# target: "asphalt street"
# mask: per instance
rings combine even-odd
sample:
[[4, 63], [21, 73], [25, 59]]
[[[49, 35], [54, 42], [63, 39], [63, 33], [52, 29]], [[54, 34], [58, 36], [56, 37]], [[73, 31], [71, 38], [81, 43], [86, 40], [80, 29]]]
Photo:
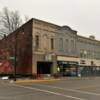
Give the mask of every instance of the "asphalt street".
[[78, 79], [69, 79], [65, 78], [67, 79], [62, 79], [58, 81], [46, 82], [48, 81], [44, 82], [34, 83], [35, 82], [25, 83], [20, 83], [18, 84], [12, 83], [1, 81], [0, 82], [0, 100], [100, 100], [100, 78], [94, 78]]

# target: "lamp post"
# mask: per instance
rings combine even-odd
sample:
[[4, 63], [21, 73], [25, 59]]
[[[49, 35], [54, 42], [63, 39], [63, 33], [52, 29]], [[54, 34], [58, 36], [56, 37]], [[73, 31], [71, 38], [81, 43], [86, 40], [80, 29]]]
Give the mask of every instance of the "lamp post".
[[16, 72], [17, 60], [16, 62], [17, 58], [17, 44], [18, 44], [17, 40], [18, 34], [16, 32], [15, 36], [15, 40], [14, 51], [14, 81], [16, 81]]
[[[17, 54], [18, 48], [17, 50], [18, 44], [18, 37], [19, 29], [18, 32], [15, 33], [15, 38], [14, 36], [15, 41], [14, 50], [14, 81], [16, 81], [16, 73], [17, 61]], [[21, 33], [23, 36], [24, 34], [24, 28], [22, 28]]]

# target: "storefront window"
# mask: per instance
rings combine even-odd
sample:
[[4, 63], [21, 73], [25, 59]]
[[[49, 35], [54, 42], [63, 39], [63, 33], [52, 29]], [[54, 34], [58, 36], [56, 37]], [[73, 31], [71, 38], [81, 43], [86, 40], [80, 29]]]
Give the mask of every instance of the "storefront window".
[[77, 74], [78, 69], [76, 68], [78, 67], [77, 62], [71, 62], [67, 61], [69, 62], [65, 61], [67, 62], [60, 61], [62, 62], [58, 62], [58, 64], [60, 68], [60, 74], [63, 76], [76, 76]]

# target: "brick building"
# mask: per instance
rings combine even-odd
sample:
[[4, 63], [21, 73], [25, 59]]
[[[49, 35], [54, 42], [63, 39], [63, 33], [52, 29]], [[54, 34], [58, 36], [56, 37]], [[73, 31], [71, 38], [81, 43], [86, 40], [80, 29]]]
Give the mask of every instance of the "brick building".
[[64, 76], [75, 76], [79, 74], [86, 76], [95, 75], [100, 75], [100, 41], [96, 40], [94, 36], [90, 36], [89, 38], [77, 35], [77, 31], [74, 30], [67, 26], [61, 26], [50, 23], [40, 20], [32, 18], [31, 20], [30, 20], [15, 31], [2, 39], [0, 42], [0, 50], [5, 52], [9, 52], [5, 55], [9, 55], [5, 57], [1, 51], [1, 53], [0, 59], [1, 57], [1, 62], [6, 60], [7, 61], [10, 63], [8, 65], [12, 67], [12, 68], [8, 71], [11, 73], [11, 69], [13, 70], [14, 62], [11, 58], [15, 57], [15, 52], [16, 50], [17, 60], [17, 67], [16, 65], [17, 74], [32, 74], [36, 73], [41, 74], [50, 74], [59, 73]]
[[[4, 61], [8, 61], [12, 66], [13, 68], [12, 68], [14, 71], [14, 67], [15, 49], [16, 49], [16, 54], [17, 58], [16, 65], [17, 65], [16, 67], [16, 71], [18, 74], [23, 73], [21, 74], [25, 73], [27, 74], [32, 73], [32, 66], [31, 68], [32, 64], [32, 33], [31, 35], [32, 31], [32, 22], [30, 19], [30, 21], [23, 25], [18, 29], [12, 33], [7, 36], [3, 36], [5, 37], [1, 40], [0, 45], [0, 50], [4, 52], [7, 53], [5, 52], [9, 52], [9, 56], [5, 56], [3, 55], [2, 57], [2, 52], [1, 53], [1, 64]], [[5, 73], [4, 71], [3, 73]], [[16, 47], [15, 46], [16, 44]]]

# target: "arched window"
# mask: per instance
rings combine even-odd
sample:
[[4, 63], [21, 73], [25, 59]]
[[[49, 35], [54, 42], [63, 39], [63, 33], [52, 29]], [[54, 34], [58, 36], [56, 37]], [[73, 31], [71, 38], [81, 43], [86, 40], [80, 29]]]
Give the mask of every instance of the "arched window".
[[39, 46], [39, 35], [36, 35], [35, 38], [36, 47], [38, 50]]
[[54, 48], [54, 38], [51, 38], [51, 50], [55, 49]]
[[75, 45], [74, 40], [71, 40], [71, 53], [74, 53], [75, 47]]
[[48, 38], [46, 34], [43, 36], [43, 43], [44, 49], [47, 49], [48, 45]]
[[62, 51], [63, 51], [63, 38], [60, 38], [59, 41], [59, 50]]
[[67, 38], [65, 41], [65, 49], [67, 53], [69, 50], [69, 40]]

